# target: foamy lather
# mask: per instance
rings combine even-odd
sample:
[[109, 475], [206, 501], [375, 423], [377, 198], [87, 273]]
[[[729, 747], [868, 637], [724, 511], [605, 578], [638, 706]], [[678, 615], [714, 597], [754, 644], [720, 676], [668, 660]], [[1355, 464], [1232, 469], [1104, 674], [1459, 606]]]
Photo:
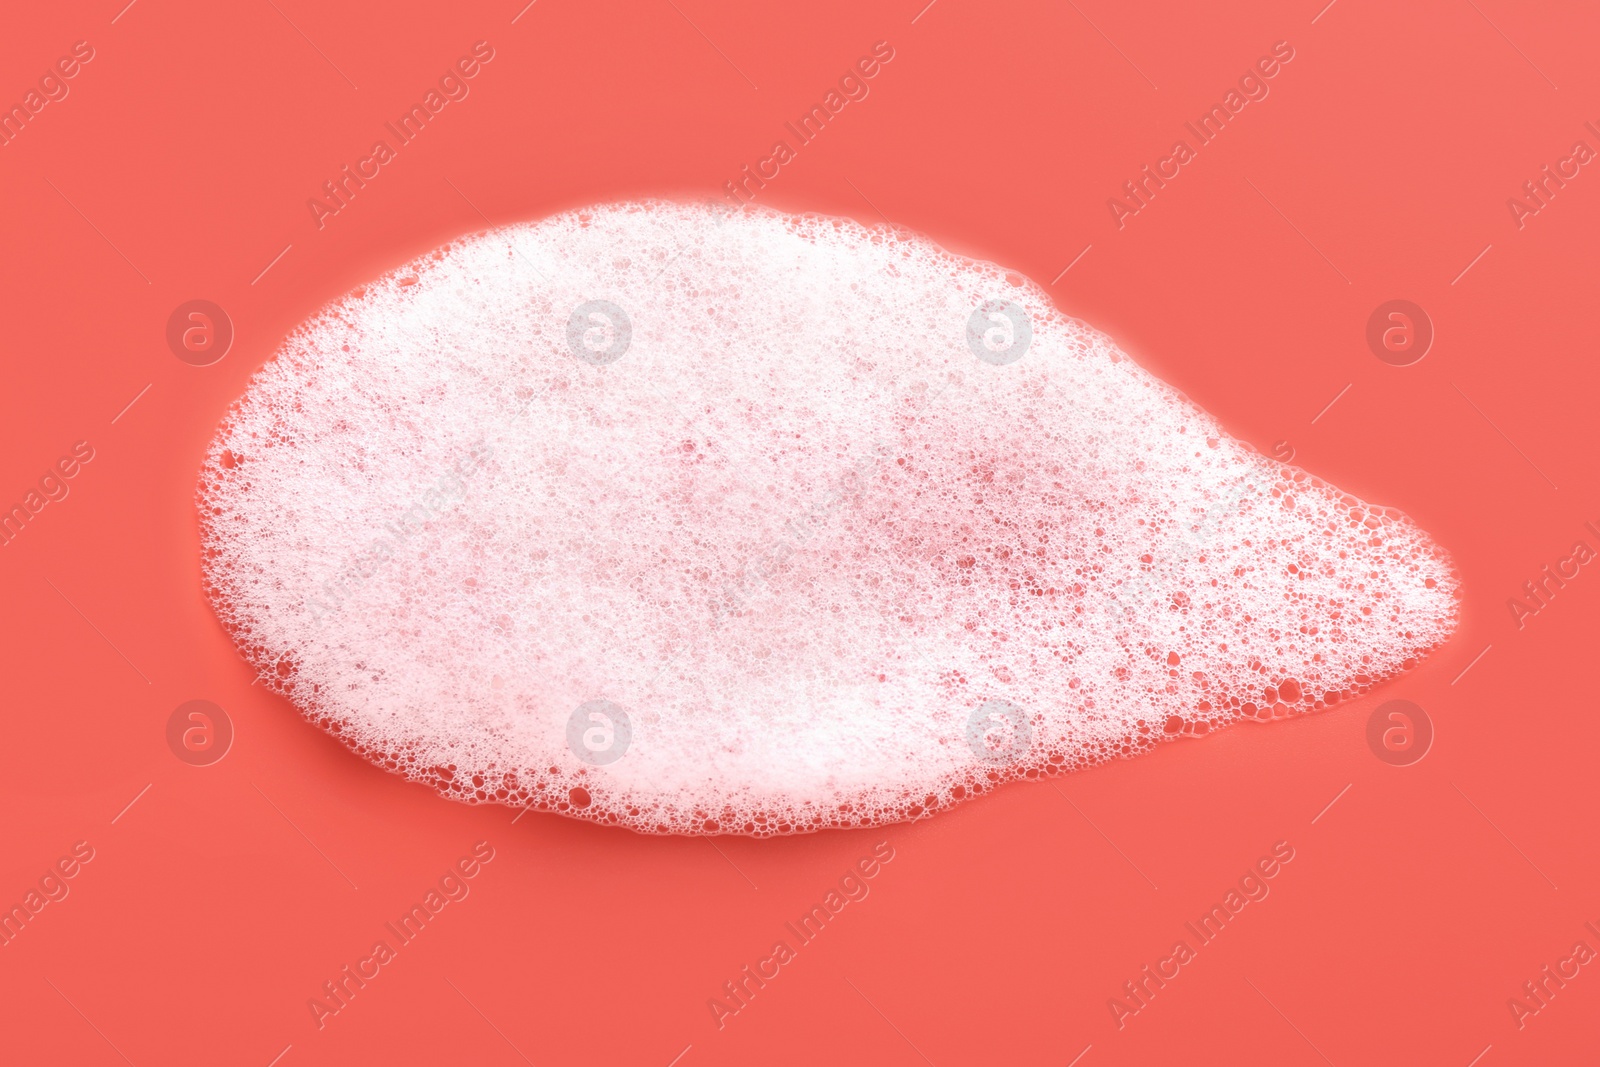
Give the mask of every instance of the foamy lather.
[[911, 236], [839, 220], [650, 202], [599, 207], [459, 240], [356, 292], [306, 323], [259, 373], [214, 440], [200, 490], [208, 585], [221, 616], [267, 680], [356, 752], [456, 799], [533, 806], [644, 831], [765, 835], [911, 819], [1015, 779], [1071, 770], [1229, 724], [1324, 708], [1413, 663], [1453, 629], [1456, 583], [1447, 557], [1406, 519], [1262, 457], [1096, 332], [1059, 314], [1036, 284]]

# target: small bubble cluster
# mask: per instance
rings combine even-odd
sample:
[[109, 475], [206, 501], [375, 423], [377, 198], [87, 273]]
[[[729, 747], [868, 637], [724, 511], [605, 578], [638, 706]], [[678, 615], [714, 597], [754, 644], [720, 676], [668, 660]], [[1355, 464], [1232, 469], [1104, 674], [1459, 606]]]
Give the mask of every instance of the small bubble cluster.
[[296, 329], [231, 410], [210, 448], [199, 491], [206, 584], [220, 617], [263, 680], [356, 753], [456, 800], [528, 807], [646, 832], [767, 836], [920, 818], [1012, 781], [1060, 774], [1246, 720], [1269, 721], [1335, 706], [1416, 663], [1454, 629], [1457, 580], [1445, 553], [1408, 519], [1260, 455], [1015, 273], [953, 255], [918, 235], [832, 218], [654, 202], [599, 206], [460, 239], [352, 293]]

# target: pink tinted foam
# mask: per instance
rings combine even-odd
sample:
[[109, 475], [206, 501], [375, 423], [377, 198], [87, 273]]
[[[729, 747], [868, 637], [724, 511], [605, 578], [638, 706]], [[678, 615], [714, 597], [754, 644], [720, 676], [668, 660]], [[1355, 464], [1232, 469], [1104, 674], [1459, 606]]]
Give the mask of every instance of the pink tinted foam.
[[358, 753], [456, 799], [524, 805], [652, 832], [773, 834], [912, 819], [1017, 778], [1068, 771], [1229, 724], [1326, 708], [1413, 664], [1454, 628], [1456, 582], [1445, 554], [1408, 520], [1260, 456], [1094, 331], [1058, 313], [1037, 285], [914, 236], [832, 219], [651, 202], [602, 206], [465, 238], [374, 282], [306, 322], [256, 376], [214, 440], [200, 487], [208, 582], [220, 615], [267, 681]]

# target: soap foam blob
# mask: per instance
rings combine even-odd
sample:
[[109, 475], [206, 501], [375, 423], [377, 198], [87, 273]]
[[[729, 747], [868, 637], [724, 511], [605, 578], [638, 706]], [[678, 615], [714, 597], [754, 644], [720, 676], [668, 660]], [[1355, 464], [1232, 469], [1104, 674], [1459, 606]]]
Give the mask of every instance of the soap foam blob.
[[1329, 707], [1412, 665], [1453, 630], [1456, 580], [1446, 555], [1407, 519], [1260, 456], [1094, 331], [1057, 313], [1040, 287], [992, 265], [960, 258], [915, 235], [828, 218], [650, 202], [599, 207], [461, 239], [361, 289], [300, 327], [255, 378], [212, 444], [200, 491], [207, 584], [219, 614], [265, 680], [357, 753], [457, 800], [530, 806], [649, 832], [775, 834], [915, 819], [1011, 780], [1069, 771], [1247, 719], [1270, 720]]

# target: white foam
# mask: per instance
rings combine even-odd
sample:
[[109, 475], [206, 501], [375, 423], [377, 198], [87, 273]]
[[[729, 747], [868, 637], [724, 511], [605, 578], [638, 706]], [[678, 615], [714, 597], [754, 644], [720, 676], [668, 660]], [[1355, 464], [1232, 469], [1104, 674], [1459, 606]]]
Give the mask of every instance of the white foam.
[[1092, 330], [1059, 314], [1036, 285], [992, 265], [955, 257], [922, 238], [834, 219], [650, 202], [599, 207], [462, 239], [365, 287], [307, 322], [257, 375], [215, 439], [200, 490], [208, 582], [219, 612], [249, 659], [311, 718], [368, 758], [461, 800], [528, 804], [647, 831], [775, 833], [907, 819], [1018, 778], [1078, 768], [1230, 723], [1322, 708], [1412, 664], [1454, 628], [1456, 582], [1446, 556], [1407, 520], [1263, 458]]

